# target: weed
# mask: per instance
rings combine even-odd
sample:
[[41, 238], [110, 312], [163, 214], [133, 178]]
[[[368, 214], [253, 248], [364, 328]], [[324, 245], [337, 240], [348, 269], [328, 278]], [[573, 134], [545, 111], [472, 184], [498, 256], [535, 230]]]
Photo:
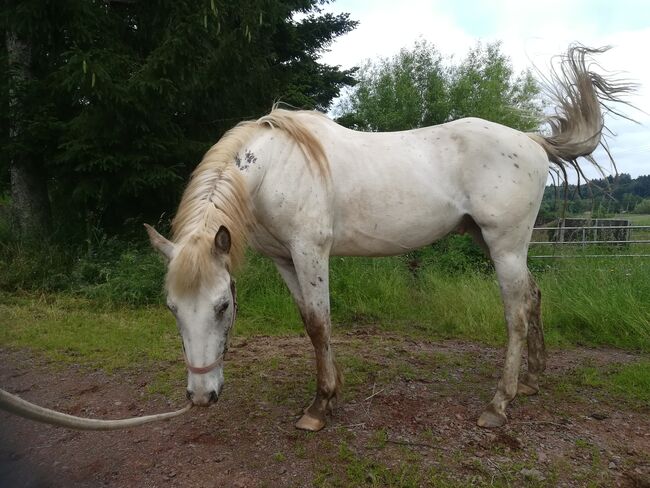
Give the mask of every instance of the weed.
[[383, 449], [386, 445], [388, 441], [389, 437], [388, 433], [386, 429], [379, 429], [373, 433], [372, 437], [367, 446], [368, 448]]

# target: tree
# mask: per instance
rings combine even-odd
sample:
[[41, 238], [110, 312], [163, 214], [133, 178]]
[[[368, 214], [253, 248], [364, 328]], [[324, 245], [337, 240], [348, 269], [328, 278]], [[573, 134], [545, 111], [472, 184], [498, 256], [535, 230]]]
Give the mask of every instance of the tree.
[[557, 214], [566, 202], [568, 212], [577, 214], [590, 211], [605, 213], [630, 212], [636, 212], [644, 199], [650, 196], [650, 175], [640, 176], [634, 180], [628, 173], [622, 173], [615, 176], [610, 176], [600, 179], [594, 179], [587, 182], [582, 181], [579, 187], [573, 184], [567, 184], [566, 191], [563, 185], [546, 187], [543, 199], [543, 207], [554, 208]]
[[457, 66], [445, 60], [433, 45], [426, 42], [417, 42], [412, 50], [402, 49], [398, 55], [368, 63], [358, 72], [358, 85], [337, 107], [339, 123], [362, 130], [384, 131], [409, 129], [442, 123], [468, 116], [476, 116], [523, 130], [531, 130], [538, 126], [542, 115], [539, 89], [530, 72], [526, 71], [515, 77], [509, 59], [501, 53], [499, 44], [477, 45]]
[[[163, 211], [172, 210], [188, 174], [204, 152], [226, 130], [241, 120], [266, 114], [274, 101], [281, 100], [299, 107], [325, 109], [343, 86], [354, 83], [352, 72], [318, 63], [319, 54], [332, 40], [355, 27], [347, 14], [322, 14], [319, 7], [325, 0], [36, 0], [8, 0], [0, 8], [3, 30], [20, 39], [32, 54], [26, 62], [12, 62], [15, 74], [0, 79], [5, 99], [22, 65], [30, 70], [16, 95], [10, 120], [3, 116], [2, 125], [21, 129], [3, 132], [2, 148], [9, 161], [24, 161], [43, 182], [45, 201], [51, 200], [58, 227], [67, 233], [85, 227], [81, 223], [119, 230], [126, 219], [140, 215], [157, 216]], [[9, 182], [8, 164], [3, 160], [0, 165], [2, 181]], [[14, 197], [13, 204], [25, 212], [31, 210]], [[2, 57], [10, 60], [8, 44]], [[293, 20], [298, 12], [302, 20]]]
[[[30, 237], [49, 233], [51, 226], [51, 216], [45, 176], [39, 169], [37, 161], [26, 150], [21, 154], [17, 151], [10, 156], [9, 165], [12, 201], [13, 201], [12, 215], [15, 226], [21, 236]], [[6, 87], [7, 91], [6, 100], [8, 108], [6, 120], [10, 140], [16, 141], [21, 139], [26, 129], [25, 108], [26, 89], [31, 81], [31, 47], [28, 41], [20, 38], [10, 27], [5, 31], [7, 72]]]

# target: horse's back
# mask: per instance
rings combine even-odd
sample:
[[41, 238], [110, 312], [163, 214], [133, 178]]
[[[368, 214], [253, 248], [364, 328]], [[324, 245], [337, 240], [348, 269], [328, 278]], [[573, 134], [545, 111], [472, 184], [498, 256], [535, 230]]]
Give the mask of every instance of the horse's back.
[[441, 125], [403, 132], [367, 133], [346, 129], [323, 117], [302, 113], [297, 116], [322, 144], [328, 159], [329, 169], [328, 181], [310, 171], [304, 154], [284, 134], [267, 132], [254, 143], [254, 151], [266, 159], [263, 185], [255, 187], [259, 215], [286, 238], [310, 232], [331, 236], [332, 254], [347, 255], [384, 255], [397, 254], [429, 244], [452, 231], [467, 214], [486, 227], [494, 222], [530, 220], [528, 207], [538, 206], [549, 163], [542, 148], [521, 132], [479, 119], [464, 119]]
[[466, 214], [487, 226], [495, 222], [530, 220], [530, 212], [537, 212], [548, 170], [548, 160], [543, 149], [522, 132], [479, 119], [464, 119], [446, 124], [409, 131], [389, 133], [361, 133], [344, 129], [330, 128], [331, 138], [326, 144], [333, 181], [335, 225], [335, 252], [345, 254], [368, 253], [399, 253], [431, 243], [454, 230]]

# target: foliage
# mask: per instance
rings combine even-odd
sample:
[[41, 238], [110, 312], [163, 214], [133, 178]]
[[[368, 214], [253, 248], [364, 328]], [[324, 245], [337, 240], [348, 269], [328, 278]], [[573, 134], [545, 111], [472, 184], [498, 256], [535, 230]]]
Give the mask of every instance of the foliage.
[[85, 253], [79, 248], [72, 248], [53, 244], [47, 247], [25, 244], [18, 241], [8, 244], [0, 244], [0, 290], [13, 291], [64, 292], [95, 299], [100, 303], [136, 306], [160, 302], [164, 272], [164, 264], [149, 249], [117, 242], [112, 249], [103, 249], [101, 253], [90, 255]]
[[642, 200], [640, 202], [635, 205], [633, 212], [637, 214], [650, 214], [650, 198]]
[[[3, 158], [0, 168], [0, 180], [6, 189], [8, 178], [7, 162], [18, 156], [32, 161], [46, 177], [61, 235], [82, 234], [87, 224], [117, 231], [127, 217], [157, 216], [173, 208], [188, 174], [208, 147], [225, 131], [242, 119], [256, 117], [268, 111], [274, 101], [281, 100], [299, 107], [325, 109], [342, 86], [353, 83], [352, 73], [317, 62], [319, 54], [336, 38], [357, 25], [346, 15], [323, 14], [319, 8], [323, 0], [218, 0], [92, 1], [85, 0], [11, 1], [0, 7], [3, 32], [9, 28], [31, 47], [31, 79], [16, 89], [22, 105], [21, 134], [9, 140], [7, 130], [2, 131]], [[7, 102], [8, 72], [2, 69], [2, 101]], [[7, 129], [8, 120], [3, 110], [0, 122]], [[6, 48], [3, 43], [0, 61], [6, 61]]]
[[541, 118], [541, 104], [538, 99], [539, 89], [530, 72], [526, 71], [516, 77], [509, 59], [501, 52], [499, 43], [484, 45], [479, 44], [468, 52], [467, 56], [456, 65], [450, 60], [445, 60], [433, 45], [423, 41], [415, 44], [412, 50], [402, 49], [398, 55], [374, 62], [370, 61], [358, 72], [358, 85], [337, 107], [339, 122], [347, 126], [363, 130], [382, 131], [395, 131], [433, 125], [468, 116], [479, 117], [523, 130], [531, 130], [537, 127]]
[[595, 179], [581, 185], [567, 185], [566, 188], [562, 185], [546, 187], [540, 213], [555, 218], [560, 214], [566, 202], [566, 209], [568, 214], [579, 214], [591, 211], [593, 216], [603, 217], [622, 212], [650, 213], [650, 205], [644, 206], [643, 201], [650, 200], [650, 175], [643, 175], [633, 179], [629, 174], [621, 173], [621, 174], [600, 179]]
[[[502, 304], [495, 275], [480, 263], [474, 268], [468, 265], [465, 253], [459, 254], [457, 263], [439, 265], [437, 250], [433, 249], [422, 257], [422, 265], [415, 273], [404, 264], [405, 257], [383, 258], [332, 258], [330, 276], [333, 321], [341, 328], [363, 327], [367, 324], [414, 336], [463, 338], [496, 344], [503, 342], [505, 333]], [[650, 292], [650, 262], [620, 258], [615, 265], [604, 259], [546, 262], [535, 267], [535, 274], [543, 294], [543, 313], [547, 339], [550, 345], [586, 344], [603, 345], [650, 351], [650, 309], [646, 304]], [[19, 296], [36, 297], [42, 296], [65, 301], [77, 296], [91, 316], [93, 311], [134, 309], [151, 304], [164, 314], [161, 297], [164, 267], [161, 259], [150, 250], [116, 245], [112, 251], [99, 252], [93, 257], [62, 262], [30, 253], [24, 262], [51, 268], [49, 273], [41, 272], [36, 265], [26, 266], [21, 281], [2, 256], [0, 263], [1, 289], [13, 296], [5, 295], [5, 300], [20, 300]], [[246, 335], [300, 333], [303, 329], [299, 316], [287, 290], [270, 260], [251, 252], [247, 265], [237, 277], [240, 308], [237, 324], [237, 333]], [[452, 248], [466, 245], [462, 241], [448, 244]]]

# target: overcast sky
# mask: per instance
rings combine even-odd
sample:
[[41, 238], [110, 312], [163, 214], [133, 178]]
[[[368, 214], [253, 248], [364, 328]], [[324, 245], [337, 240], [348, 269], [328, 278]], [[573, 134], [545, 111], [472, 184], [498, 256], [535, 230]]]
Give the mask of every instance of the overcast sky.
[[607, 125], [618, 135], [609, 142], [620, 172], [630, 173], [633, 177], [650, 173], [650, 72], [650, 0], [545, 0], [541, 2], [529, 2], [522, 0], [340, 0], [326, 6], [325, 10], [336, 13], [349, 12], [352, 19], [361, 22], [354, 31], [336, 40], [322, 59], [327, 63], [347, 68], [360, 65], [366, 60], [395, 55], [403, 47], [411, 48], [417, 39], [424, 39], [434, 44], [442, 54], [461, 58], [478, 42], [502, 41], [502, 51], [510, 57], [517, 72], [533, 65], [544, 71], [551, 57], [566, 50], [569, 43], [577, 41], [590, 46], [612, 45], [614, 49], [600, 57], [601, 64], [609, 70], [622, 71], [624, 77], [637, 81], [641, 86], [631, 101], [646, 113], [626, 111], [643, 125], [638, 125], [619, 119], [607, 119]]

